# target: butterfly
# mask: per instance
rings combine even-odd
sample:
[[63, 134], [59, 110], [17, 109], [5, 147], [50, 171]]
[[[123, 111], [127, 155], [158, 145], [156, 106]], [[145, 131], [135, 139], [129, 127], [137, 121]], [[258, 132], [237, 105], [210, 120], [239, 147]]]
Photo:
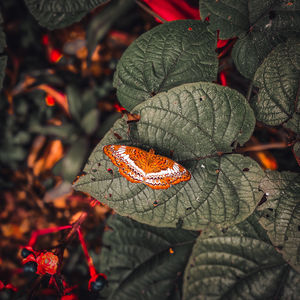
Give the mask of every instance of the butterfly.
[[191, 176], [188, 170], [179, 164], [168, 158], [163, 156], [154, 154], [154, 150], [152, 148], [148, 152], [136, 147], [132, 147], [123, 145], [107, 145], [103, 147], [103, 151], [119, 169], [119, 173], [132, 183], [143, 183], [153, 189], [167, 189], [171, 186], [181, 182], [190, 180]]

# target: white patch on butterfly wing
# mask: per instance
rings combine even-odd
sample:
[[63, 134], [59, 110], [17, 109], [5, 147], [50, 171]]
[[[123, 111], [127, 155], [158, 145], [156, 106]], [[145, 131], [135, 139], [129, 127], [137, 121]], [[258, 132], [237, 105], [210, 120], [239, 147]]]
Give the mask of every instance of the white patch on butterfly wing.
[[134, 172], [130, 169], [126, 170], [122, 169], [123, 173], [127, 174], [128, 176], [137, 181], [142, 182], [143, 182], [143, 177], [141, 175]]
[[140, 174], [140, 177], [138, 178], [133, 177], [135, 178], [133, 179], [142, 180], [146, 175], [146, 174], [142, 169], [137, 166], [133, 160], [132, 161], [128, 154], [125, 154], [126, 148], [126, 146], [122, 146], [117, 150], [113, 149], [113, 154], [114, 156], [122, 161], [127, 165]]
[[169, 184], [165, 182], [161, 182], [161, 181], [157, 179], [145, 178], [144, 183], [147, 184], [154, 186], [160, 186], [167, 185]]
[[186, 173], [186, 172], [185, 168], [182, 172], [180, 172], [179, 165], [176, 163], [175, 162], [173, 168], [169, 168], [165, 170], [162, 170], [158, 172], [154, 172], [146, 174], [146, 178], [153, 177], [159, 178], [172, 177], [174, 178], [175, 177], [177, 178], [182, 176], [182, 175]]

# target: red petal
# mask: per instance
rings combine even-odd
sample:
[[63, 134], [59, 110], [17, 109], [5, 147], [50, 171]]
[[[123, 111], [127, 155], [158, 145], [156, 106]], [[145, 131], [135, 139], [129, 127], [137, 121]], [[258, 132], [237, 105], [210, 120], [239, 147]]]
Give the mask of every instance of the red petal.
[[183, 19], [195, 19], [200, 20], [200, 12], [198, 8], [192, 7], [186, 2], [181, 0], [144, 0], [144, 1], [151, 9], [165, 20], [167, 21], [171, 21]]

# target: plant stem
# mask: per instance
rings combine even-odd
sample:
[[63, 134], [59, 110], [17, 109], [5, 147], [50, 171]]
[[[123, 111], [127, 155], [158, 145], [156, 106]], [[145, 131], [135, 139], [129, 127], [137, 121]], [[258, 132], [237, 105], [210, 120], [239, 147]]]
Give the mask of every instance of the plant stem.
[[60, 274], [62, 265], [63, 257], [63, 255], [66, 245], [68, 245], [73, 239], [77, 234], [77, 231], [80, 227], [87, 217], [87, 212], [83, 212], [75, 223], [72, 224], [72, 227], [69, 232], [65, 239], [64, 239], [62, 244], [65, 245], [58, 249], [57, 249], [55, 254], [58, 256], [60, 262], [58, 267], [57, 274]]
[[286, 148], [291, 146], [292, 144], [293, 143], [288, 143], [283, 142], [279, 143], [274, 143], [259, 145], [249, 146], [244, 148], [240, 148], [236, 151], [239, 153], [249, 152], [254, 151], [261, 151], [265, 150], [272, 149]]
[[246, 98], [249, 103], [250, 99], [253, 87], [253, 81], [251, 81], [251, 82], [248, 89]]

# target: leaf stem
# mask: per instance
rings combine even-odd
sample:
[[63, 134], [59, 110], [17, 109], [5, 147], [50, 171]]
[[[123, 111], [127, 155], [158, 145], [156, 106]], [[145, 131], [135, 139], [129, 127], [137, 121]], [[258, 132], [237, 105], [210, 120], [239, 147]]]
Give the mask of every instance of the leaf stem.
[[251, 81], [251, 82], [248, 89], [246, 98], [248, 103], [249, 101], [250, 103], [250, 99], [253, 87], [253, 81]]
[[215, 154], [211, 155], [208, 155], [204, 157], [197, 157], [190, 159], [186, 159], [179, 162], [182, 163], [189, 161], [200, 160], [202, 160], [208, 158], [220, 157], [220, 156], [228, 154], [241, 153], [258, 151], [262, 151], [270, 149], [279, 149], [286, 148], [290, 147], [294, 145], [295, 141], [289, 143], [283, 142], [273, 143], [267, 144], [263, 144], [245, 147], [243, 148], [241, 147], [232, 152], [219, 152]]
[[250, 146], [243, 148], [241, 148], [237, 149], [237, 153], [241, 153], [253, 151], [261, 151], [271, 149], [287, 148], [293, 145], [293, 143], [288, 143], [283, 142], [279, 143], [274, 143], [259, 145]]

